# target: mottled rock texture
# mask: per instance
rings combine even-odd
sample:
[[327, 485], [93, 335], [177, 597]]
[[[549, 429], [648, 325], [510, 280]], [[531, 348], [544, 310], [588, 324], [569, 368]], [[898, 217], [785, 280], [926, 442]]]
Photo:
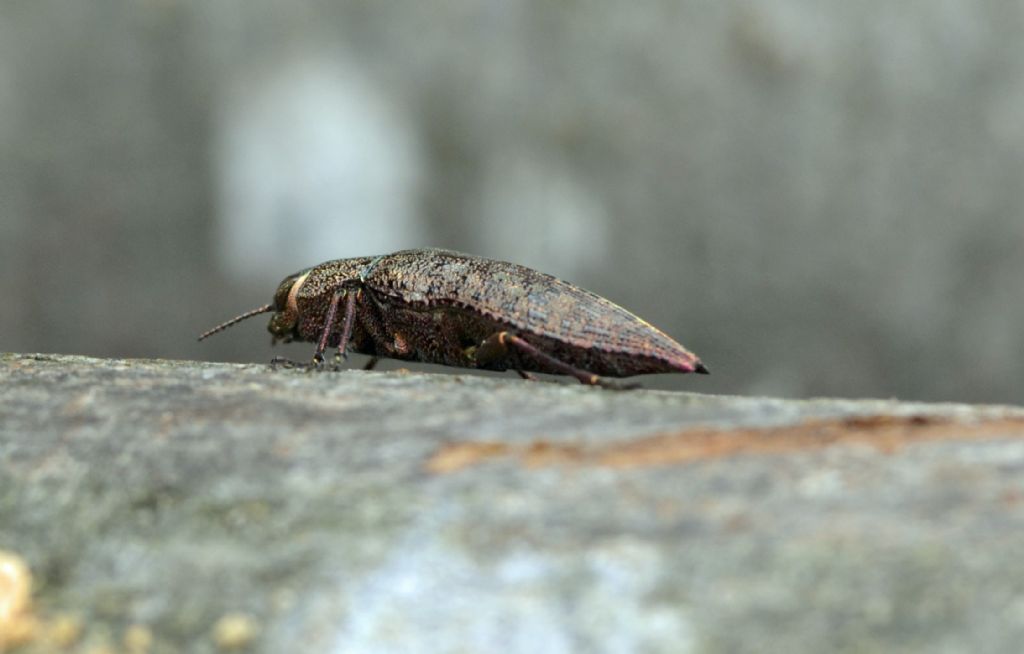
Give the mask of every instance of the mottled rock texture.
[[1020, 409], [869, 401], [792, 401], [649, 391], [615, 392], [575, 385], [437, 374], [275, 371], [267, 366], [0, 354], [0, 548], [23, 558], [35, 573], [34, 610], [39, 616], [77, 615], [83, 626], [72, 650], [108, 643], [121, 650], [124, 630], [146, 628], [153, 652], [215, 652], [228, 626], [246, 626], [250, 651], [286, 652], [1019, 652], [1024, 632], [1024, 416]]

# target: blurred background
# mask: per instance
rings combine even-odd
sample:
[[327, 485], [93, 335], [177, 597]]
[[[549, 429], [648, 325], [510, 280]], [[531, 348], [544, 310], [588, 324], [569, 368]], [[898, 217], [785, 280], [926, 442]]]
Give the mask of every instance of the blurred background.
[[196, 333], [267, 300], [282, 276], [323, 260], [422, 246], [445, 247], [530, 265], [604, 295], [651, 321], [704, 358], [713, 376], [661, 377], [646, 386], [793, 397], [827, 395], [1020, 403], [1024, 395], [1024, 3], [1001, 0], [755, 0], [616, 2], [441, 1], [428, 3], [112, 0], [78, 3], [35, 0], [0, 3], [0, 350], [264, 362], [276, 353], [305, 358], [308, 345], [271, 350], [264, 317], [200, 344]]

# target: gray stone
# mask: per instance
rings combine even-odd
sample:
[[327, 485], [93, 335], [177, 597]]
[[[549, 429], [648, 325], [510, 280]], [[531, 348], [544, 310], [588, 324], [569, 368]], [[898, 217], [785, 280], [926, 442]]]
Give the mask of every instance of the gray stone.
[[129, 624], [146, 624], [156, 638], [152, 651], [216, 651], [212, 631], [219, 617], [236, 612], [251, 615], [259, 629], [251, 650], [271, 652], [1014, 652], [1024, 639], [1024, 411], [1015, 408], [866, 401], [792, 401], [645, 390], [617, 392], [560, 383], [530, 383], [510, 378], [393, 372], [271, 370], [268, 366], [0, 354], [0, 548], [26, 559], [36, 578], [36, 609], [40, 615], [77, 614], [85, 621], [80, 645], [111, 640]]

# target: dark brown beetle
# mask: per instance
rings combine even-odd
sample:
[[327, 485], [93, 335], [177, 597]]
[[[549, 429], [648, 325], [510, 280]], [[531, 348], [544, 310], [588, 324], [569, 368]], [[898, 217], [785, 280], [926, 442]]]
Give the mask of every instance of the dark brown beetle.
[[337, 347], [341, 359], [348, 350], [372, 356], [367, 370], [381, 357], [495, 371], [514, 370], [529, 378], [529, 372], [571, 375], [584, 384], [616, 386], [601, 377], [624, 377], [653, 373], [708, 373], [698, 357], [653, 326], [610, 301], [554, 277], [522, 266], [438, 249], [416, 249], [379, 256], [333, 260], [291, 275], [280, 283], [272, 303], [247, 312], [199, 336], [199, 341], [251, 316], [274, 311], [268, 326], [274, 340], [317, 342], [312, 366], [321, 367], [327, 347]]

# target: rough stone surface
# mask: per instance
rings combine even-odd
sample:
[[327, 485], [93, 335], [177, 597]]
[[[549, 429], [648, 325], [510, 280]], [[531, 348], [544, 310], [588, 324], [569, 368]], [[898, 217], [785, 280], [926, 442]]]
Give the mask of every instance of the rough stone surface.
[[120, 643], [124, 630], [145, 628], [152, 637], [152, 652], [216, 652], [225, 624], [241, 625], [250, 651], [287, 652], [1019, 652], [1024, 632], [1024, 416], [1020, 409], [869, 401], [791, 401], [648, 391], [613, 392], [573, 385], [433, 374], [273, 371], [268, 366], [0, 354], [0, 548], [27, 560], [35, 576], [34, 610], [39, 616], [78, 615], [84, 625], [73, 649]]

